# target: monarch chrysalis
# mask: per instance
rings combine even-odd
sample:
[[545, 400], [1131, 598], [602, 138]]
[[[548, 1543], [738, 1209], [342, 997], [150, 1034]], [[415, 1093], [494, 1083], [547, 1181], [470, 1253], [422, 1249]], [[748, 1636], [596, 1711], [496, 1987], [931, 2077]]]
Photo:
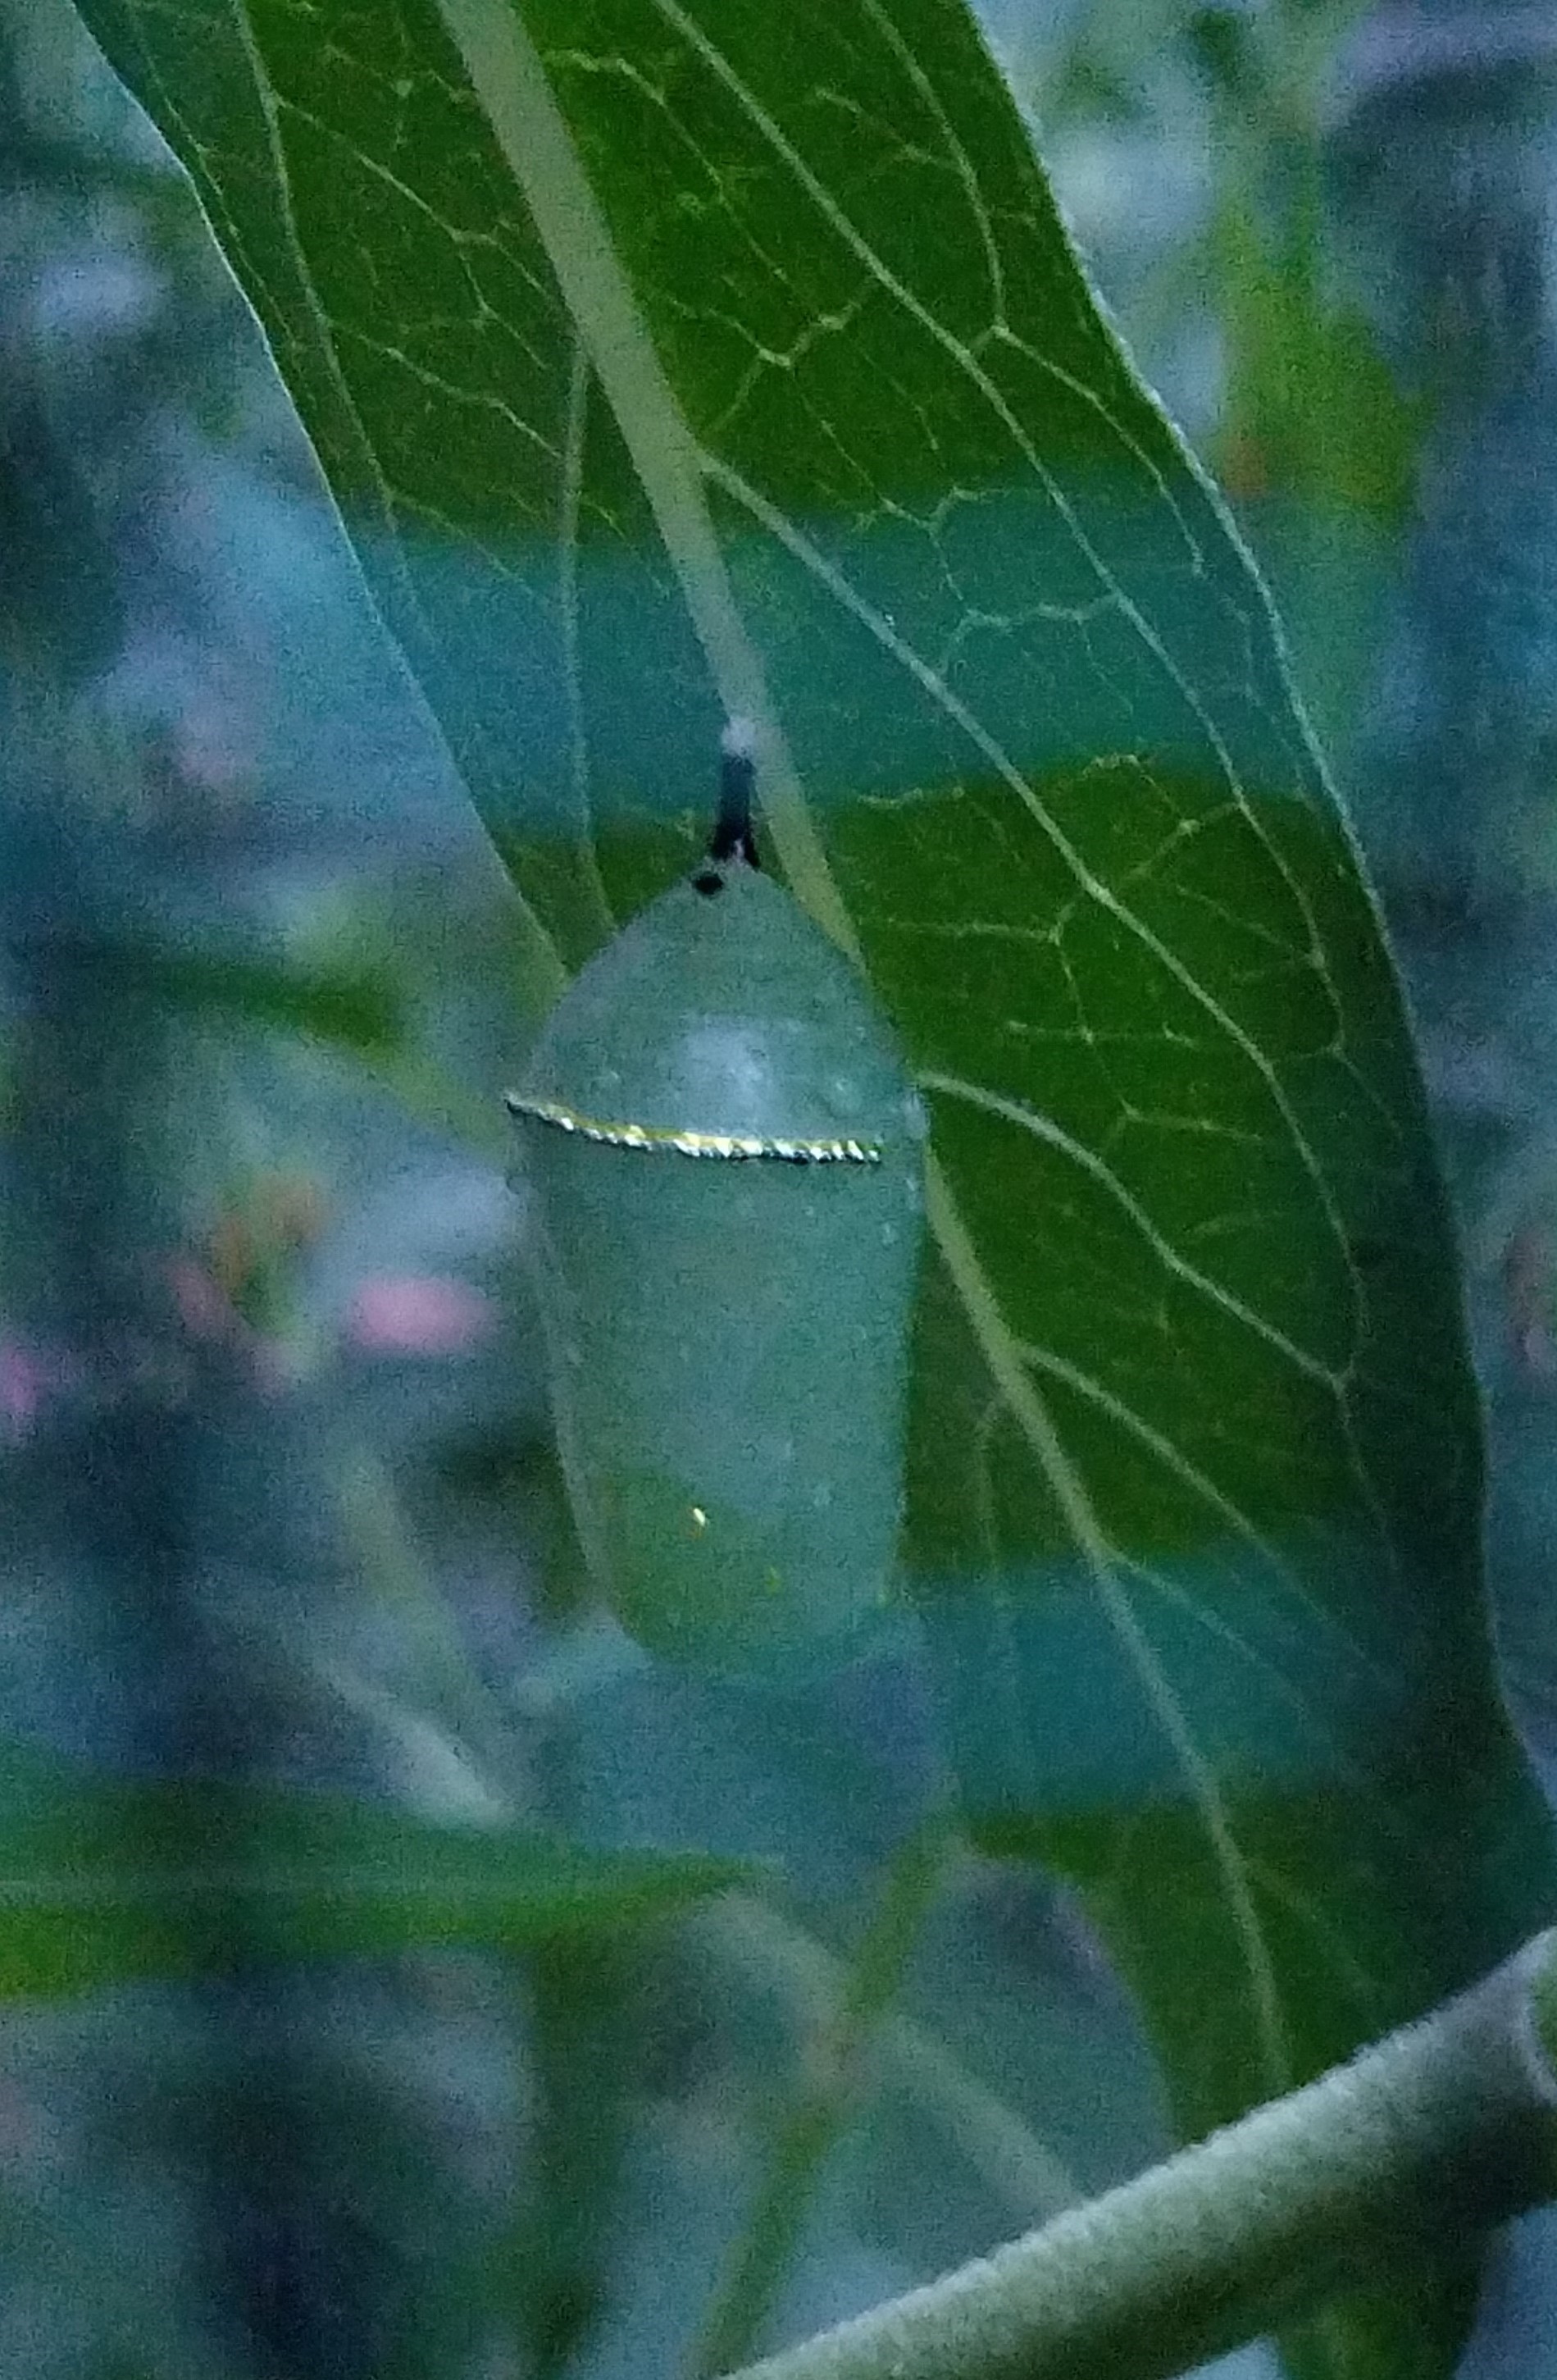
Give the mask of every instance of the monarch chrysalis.
[[718, 816], [706, 858], [694, 873], [636, 917], [583, 969], [547, 1022], [510, 1106], [523, 1130], [558, 1440], [586, 1557], [622, 1625], [650, 1650], [704, 1670], [759, 1670], [839, 1643], [887, 1598], [899, 1515], [908, 1333], [921, 1228], [923, 1112], [900, 1059], [852, 968], [791, 897], [760, 869], [750, 817], [754, 771], [745, 734], [726, 735]]

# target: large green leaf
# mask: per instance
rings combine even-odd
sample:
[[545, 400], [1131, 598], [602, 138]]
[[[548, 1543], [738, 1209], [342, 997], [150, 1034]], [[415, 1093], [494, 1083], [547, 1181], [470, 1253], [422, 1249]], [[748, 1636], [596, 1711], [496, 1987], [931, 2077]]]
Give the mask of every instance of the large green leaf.
[[[1186, 2132], [1288, 2086], [1460, 1981], [1549, 1908], [1547, 1827], [1495, 1693], [1479, 1592], [1479, 1437], [1448, 1233], [1412, 1056], [1373, 910], [1285, 678], [1266, 601], [1216, 500], [1131, 373], [1069, 253], [1023, 127], [959, 0], [839, 0], [802, 11], [758, 0], [88, 0], [89, 20], [185, 162], [299, 405], [374, 589], [526, 898], [540, 969], [555, 982], [686, 857], [722, 711], [753, 714], [768, 754], [767, 829], [791, 884], [871, 973], [918, 1068], [935, 1116], [934, 1257], [920, 1318], [909, 1560], [942, 1674], [966, 1803], [984, 1842], [1057, 1862], [1080, 1882], [1147, 2009]], [[1291, 2350], [1312, 2374], [1427, 2374], [1453, 2362], [1466, 2279], [1451, 2273], [1331, 2318]]]
[[368, 1955], [423, 1947], [533, 1949], [670, 1912], [738, 1880], [735, 1864], [683, 1854], [597, 1853], [513, 1827], [441, 1826], [333, 1795], [218, 1784], [117, 1782], [6, 1750], [0, 1761], [0, 1997], [54, 1996], [136, 1979], [171, 1980], [225, 1973], [260, 1961]]

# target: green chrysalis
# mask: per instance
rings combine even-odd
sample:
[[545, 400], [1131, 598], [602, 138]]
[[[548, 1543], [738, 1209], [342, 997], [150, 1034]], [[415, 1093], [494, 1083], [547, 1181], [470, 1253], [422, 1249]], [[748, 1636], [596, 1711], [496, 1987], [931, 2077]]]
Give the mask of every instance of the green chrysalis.
[[725, 740], [719, 818], [702, 866], [634, 919], [579, 975], [546, 1023], [511, 1106], [523, 1132], [557, 1437], [590, 1568], [620, 1621], [648, 1649], [703, 1671], [759, 1670], [841, 1645], [887, 1597], [899, 1517], [909, 1327], [921, 1232], [923, 1112], [899, 1056], [851, 965], [797, 904], [760, 869], [751, 822], [754, 773], [748, 737], [732, 727]]

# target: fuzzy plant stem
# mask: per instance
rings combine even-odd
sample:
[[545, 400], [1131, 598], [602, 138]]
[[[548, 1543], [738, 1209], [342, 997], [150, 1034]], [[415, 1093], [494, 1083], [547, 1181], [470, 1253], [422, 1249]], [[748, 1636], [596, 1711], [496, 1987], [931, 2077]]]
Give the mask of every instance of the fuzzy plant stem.
[[1425, 2258], [1557, 2192], [1557, 1930], [1542, 1935], [1469, 1991], [1330, 2073], [1011, 2245], [880, 2309], [745, 2369], [741, 2380], [1161, 2380], [1314, 2308], [1341, 2287]]

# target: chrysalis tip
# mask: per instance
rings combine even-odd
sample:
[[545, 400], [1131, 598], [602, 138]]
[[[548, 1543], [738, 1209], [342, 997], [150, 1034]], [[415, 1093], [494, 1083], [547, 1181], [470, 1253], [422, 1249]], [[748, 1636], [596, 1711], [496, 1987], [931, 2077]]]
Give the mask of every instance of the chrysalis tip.
[[[755, 775], [754, 759], [755, 734], [751, 721], [736, 717], [729, 722], [722, 735], [718, 808], [706, 857], [718, 865], [735, 858], [754, 868], [760, 866], [752, 819]], [[719, 890], [723, 880], [705, 874], [694, 878], [694, 888], [709, 893]]]

